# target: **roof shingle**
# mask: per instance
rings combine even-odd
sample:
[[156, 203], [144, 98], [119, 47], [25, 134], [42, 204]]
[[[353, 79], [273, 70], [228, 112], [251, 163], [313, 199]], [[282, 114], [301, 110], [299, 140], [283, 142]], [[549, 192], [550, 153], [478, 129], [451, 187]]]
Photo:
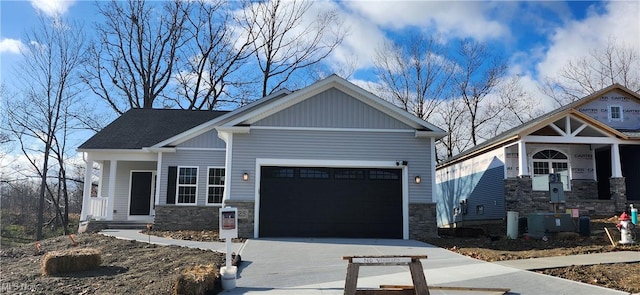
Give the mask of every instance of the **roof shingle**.
[[170, 109], [131, 109], [122, 115], [79, 146], [79, 150], [90, 149], [140, 149], [151, 146], [188, 130], [227, 113], [229, 111], [202, 111]]

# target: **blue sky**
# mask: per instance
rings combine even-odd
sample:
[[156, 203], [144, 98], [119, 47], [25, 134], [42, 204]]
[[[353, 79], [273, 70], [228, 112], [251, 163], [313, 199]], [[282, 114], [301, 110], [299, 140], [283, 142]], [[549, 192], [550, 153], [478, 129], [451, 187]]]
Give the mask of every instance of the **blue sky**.
[[[448, 42], [453, 43], [465, 38], [485, 42], [509, 61], [509, 74], [520, 75], [525, 90], [545, 103], [537, 87], [544, 77], [553, 77], [569, 60], [589, 54], [589, 50], [606, 47], [612, 40], [636, 48], [640, 54], [640, 1], [421, 1], [417, 0], [407, 1], [378, 0], [345, 1], [317, 0], [316, 9], [336, 9], [343, 18], [351, 33], [327, 60], [329, 67], [339, 74], [347, 61], [355, 62], [355, 70], [348, 80], [366, 88], [377, 82], [372, 72], [373, 60], [376, 49], [387, 40], [402, 40], [411, 32], [417, 31], [429, 34], [439, 33]], [[93, 23], [98, 17], [94, 1], [35, 0], [29, 1], [11, 1], [1, 0], [0, 5], [0, 83], [9, 88], [14, 84], [15, 69], [21, 58], [18, 48], [30, 41], [24, 39], [25, 33], [37, 26], [37, 14], [51, 15], [57, 12], [68, 18], [83, 22], [87, 36], [92, 36]]]
[[[347, 60], [356, 59], [356, 70], [349, 80], [362, 85], [377, 82], [371, 73], [375, 49], [387, 40], [400, 40], [412, 31], [441, 34], [447, 42], [454, 42], [462, 38], [470, 38], [487, 43], [510, 61], [510, 73], [521, 75], [530, 92], [535, 92], [536, 85], [543, 77], [555, 75], [566, 62], [577, 56], [587, 55], [590, 49], [606, 46], [611, 39], [640, 49], [640, 1], [635, 1], [389, 1], [317, 1], [316, 7], [338, 9], [351, 33], [328, 60], [337, 73]], [[36, 26], [37, 14], [41, 13], [49, 15], [58, 12], [68, 18], [82, 21], [87, 34], [91, 36], [92, 27], [97, 15], [94, 1], [37, 0], [30, 1], [0, 1], [0, 81], [10, 87], [16, 63], [20, 58], [17, 47], [28, 42], [23, 37], [27, 31]]]

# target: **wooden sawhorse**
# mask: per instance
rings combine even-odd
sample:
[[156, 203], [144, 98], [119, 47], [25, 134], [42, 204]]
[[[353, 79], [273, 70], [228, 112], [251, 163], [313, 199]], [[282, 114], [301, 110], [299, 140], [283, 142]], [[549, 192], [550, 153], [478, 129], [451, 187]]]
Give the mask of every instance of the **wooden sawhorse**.
[[407, 290], [379, 289], [381, 290], [357, 290], [357, 284], [359, 269], [360, 266], [389, 266], [408, 265], [410, 270], [414, 288], [410, 294], [421, 295], [430, 295], [423, 269], [420, 259], [427, 259], [427, 255], [383, 255], [381, 256], [343, 256], [342, 260], [348, 260], [347, 272], [344, 291], [344, 295], [369, 294], [407, 294]]

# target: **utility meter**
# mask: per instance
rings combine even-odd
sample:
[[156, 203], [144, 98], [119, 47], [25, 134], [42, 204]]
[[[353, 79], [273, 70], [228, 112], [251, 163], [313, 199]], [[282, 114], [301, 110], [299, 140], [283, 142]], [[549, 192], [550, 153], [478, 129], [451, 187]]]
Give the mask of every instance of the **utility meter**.
[[561, 174], [557, 173], [552, 173], [554, 174], [549, 174], [549, 185], [550, 199], [550, 203], [564, 203], [565, 201], [564, 193], [563, 188], [563, 184], [561, 180]]

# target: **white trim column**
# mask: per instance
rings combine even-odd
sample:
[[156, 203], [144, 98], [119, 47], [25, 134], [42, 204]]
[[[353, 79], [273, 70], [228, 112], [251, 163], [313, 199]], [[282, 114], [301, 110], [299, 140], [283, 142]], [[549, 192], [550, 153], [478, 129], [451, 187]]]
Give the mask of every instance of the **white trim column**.
[[[160, 186], [162, 174], [161, 172], [162, 166], [162, 159], [163, 153], [158, 151], [157, 162], [155, 180], [155, 199], [154, 201], [155, 205], [160, 205]], [[153, 209], [151, 213], [155, 216], [155, 209]]]
[[611, 147], [611, 159], [612, 173], [611, 177], [614, 178], [618, 178], [622, 177], [621, 165], [620, 161], [619, 144], [617, 143], [613, 143]]
[[432, 202], [435, 203], [437, 202], [437, 198], [436, 194], [437, 190], [436, 181], [436, 165], [435, 138], [431, 136], [430, 142], [430, 146], [431, 154], [430, 152], [431, 160], [431, 188]]
[[117, 160], [113, 159], [110, 161], [109, 180], [108, 187], [107, 214], [107, 220], [113, 220], [113, 215], [115, 196], [115, 191], [117, 164]]
[[83, 205], [82, 205], [80, 221], [85, 221], [88, 219], [87, 216], [89, 212], [90, 203], [91, 199], [92, 186], [93, 160], [87, 159], [85, 162], [86, 169], [85, 167], [84, 185], [83, 190]]
[[528, 165], [526, 149], [526, 143], [522, 140], [518, 142], [519, 167], [519, 171], [518, 175], [519, 177], [526, 176], [530, 176], [528, 169]]
[[[231, 167], [232, 169], [233, 141], [233, 133], [225, 131], [218, 130], [218, 137], [223, 140], [226, 144], [225, 155], [225, 182], [223, 194], [223, 202], [230, 199], [230, 194], [231, 184], [233, 180]], [[254, 174], [253, 178], [257, 177]]]

